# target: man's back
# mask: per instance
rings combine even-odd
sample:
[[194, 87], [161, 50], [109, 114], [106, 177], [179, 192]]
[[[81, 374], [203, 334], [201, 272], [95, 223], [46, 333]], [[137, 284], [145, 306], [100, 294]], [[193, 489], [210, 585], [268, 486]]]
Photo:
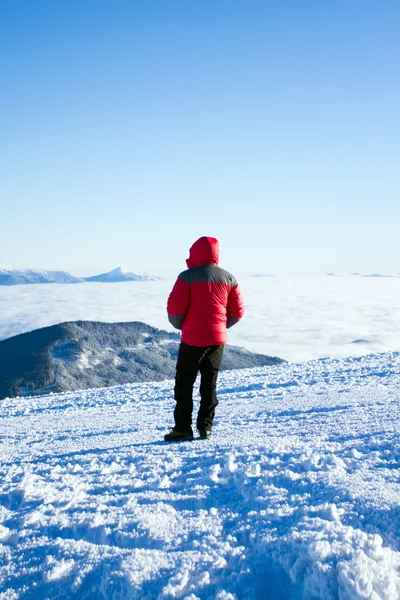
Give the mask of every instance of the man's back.
[[244, 309], [240, 291], [235, 277], [227, 271], [217, 265], [219, 257], [218, 242], [213, 238], [201, 238], [190, 248], [190, 257], [187, 262], [189, 268], [180, 274], [169, 297], [167, 309], [170, 321], [174, 326], [182, 329], [182, 341], [190, 345], [197, 346], [222, 345], [226, 343], [226, 328], [239, 320], [243, 315]]

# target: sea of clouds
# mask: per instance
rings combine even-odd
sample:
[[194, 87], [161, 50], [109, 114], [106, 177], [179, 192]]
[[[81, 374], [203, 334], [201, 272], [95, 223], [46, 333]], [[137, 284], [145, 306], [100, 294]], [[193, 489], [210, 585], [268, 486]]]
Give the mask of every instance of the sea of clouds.
[[[245, 318], [229, 332], [229, 343], [245, 347], [249, 350], [279, 357], [295, 362], [324, 357], [341, 357], [400, 349], [400, 278], [345, 276], [307, 276], [247, 277], [239, 280], [246, 306]], [[125, 321], [142, 321], [162, 329], [172, 330], [166, 315], [166, 301], [174, 282], [173, 278], [158, 281], [113, 283], [115, 284], [23, 285], [0, 288], [0, 340], [41, 327], [72, 320]]]

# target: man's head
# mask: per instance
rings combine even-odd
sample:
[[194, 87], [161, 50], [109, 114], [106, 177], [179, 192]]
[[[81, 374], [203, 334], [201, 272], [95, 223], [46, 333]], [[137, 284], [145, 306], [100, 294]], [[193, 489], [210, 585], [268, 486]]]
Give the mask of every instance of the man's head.
[[219, 243], [217, 239], [212, 237], [205, 236], [200, 238], [191, 246], [189, 258], [186, 261], [188, 268], [191, 268], [206, 264], [213, 264], [217, 265], [219, 261]]

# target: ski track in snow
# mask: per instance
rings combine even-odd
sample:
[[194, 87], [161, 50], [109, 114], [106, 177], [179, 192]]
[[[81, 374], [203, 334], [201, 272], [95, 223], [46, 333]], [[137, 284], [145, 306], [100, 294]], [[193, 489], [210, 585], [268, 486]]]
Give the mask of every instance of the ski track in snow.
[[0, 600], [76, 598], [83, 599], [255, 599], [394, 600], [400, 598], [400, 416], [399, 412], [400, 352], [354, 358], [325, 360], [220, 374], [219, 403], [212, 440], [169, 445], [161, 440], [172, 421], [173, 381], [2, 401], [0, 419]]

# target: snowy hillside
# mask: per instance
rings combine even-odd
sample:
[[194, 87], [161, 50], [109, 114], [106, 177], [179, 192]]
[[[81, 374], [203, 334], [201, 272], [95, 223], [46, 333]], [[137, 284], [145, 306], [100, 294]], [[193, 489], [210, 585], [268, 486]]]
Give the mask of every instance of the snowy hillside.
[[302, 600], [397, 600], [400, 596], [400, 352], [351, 359], [324, 360], [221, 374], [216, 424], [212, 440], [169, 445], [161, 440], [172, 420], [172, 381], [153, 384], [134, 384], [110, 389], [1, 401], [0, 429], [0, 599], [24, 598], [137, 599]]
[[[9, 397], [39, 395], [105, 387], [137, 382], [158, 381], [174, 378], [180, 341], [179, 334], [156, 329], [142, 322], [118, 323], [104, 323], [92, 321], [80, 321], [58, 324], [0, 341], [0, 400]], [[261, 367], [283, 362], [280, 358], [251, 353], [242, 348], [226, 344], [221, 370]]]

